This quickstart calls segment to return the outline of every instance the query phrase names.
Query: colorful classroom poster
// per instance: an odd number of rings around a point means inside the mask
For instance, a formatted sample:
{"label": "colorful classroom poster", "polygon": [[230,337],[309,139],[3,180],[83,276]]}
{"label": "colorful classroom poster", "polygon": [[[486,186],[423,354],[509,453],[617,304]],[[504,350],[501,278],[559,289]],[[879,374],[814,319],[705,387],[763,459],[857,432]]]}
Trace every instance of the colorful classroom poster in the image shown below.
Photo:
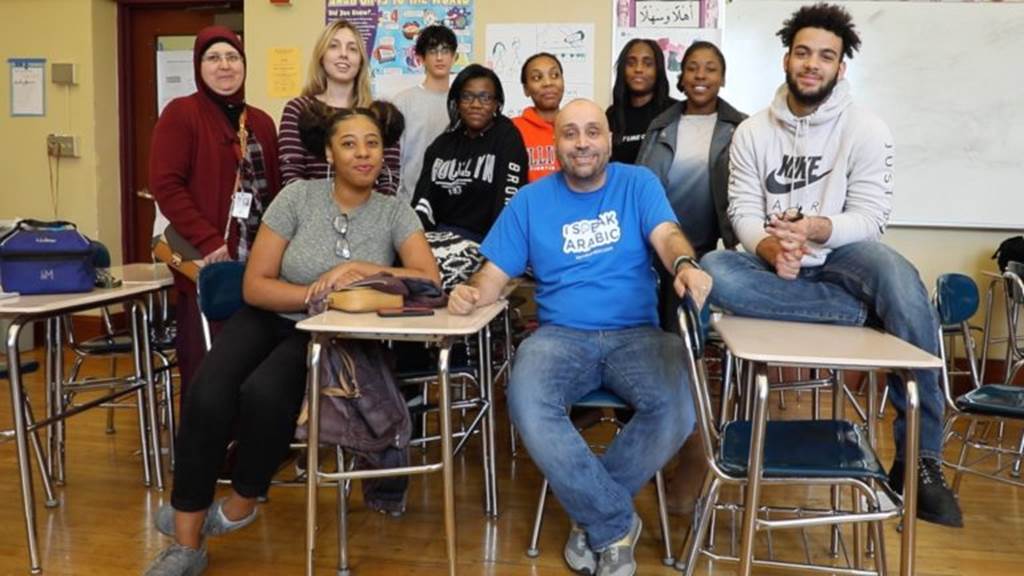
{"label": "colorful classroom poster", "polygon": [[623,47],[633,38],[648,38],[656,41],[664,54],[666,71],[670,79],[671,95],[676,98],[684,97],[675,86],[681,70],[682,57],[687,47],[696,40],[708,41],[721,46],[721,35],[719,12],[719,0],[612,0],[614,13],[612,40],[613,45],[612,82],[615,78],[615,62]]}
{"label": "colorful classroom poster", "polygon": [[415,40],[420,30],[433,24],[442,24],[452,29],[457,36],[458,48],[453,72],[456,73],[472,61],[474,9],[474,0],[326,0],[326,19],[328,23],[338,19],[345,19],[352,23],[361,31],[369,53],[375,95],[386,97],[421,81],[423,72],[414,52]]}
{"label": "colorful classroom poster", "polygon": [[12,58],[8,60],[10,68],[10,116],[45,116],[45,68],[46,60],[41,58]]}
{"label": "colorful classroom poster", "polygon": [[575,98],[594,98],[594,23],[561,23],[557,24],[489,24],[486,29],[486,45],[485,65],[495,70],[502,82],[506,100],[503,112],[510,117],[519,116],[524,108],[533,104],[523,92],[521,85],[521,67],[526,58],[537,52],[548,52],[558,57],[563,67],[565,88],[563,104]]}

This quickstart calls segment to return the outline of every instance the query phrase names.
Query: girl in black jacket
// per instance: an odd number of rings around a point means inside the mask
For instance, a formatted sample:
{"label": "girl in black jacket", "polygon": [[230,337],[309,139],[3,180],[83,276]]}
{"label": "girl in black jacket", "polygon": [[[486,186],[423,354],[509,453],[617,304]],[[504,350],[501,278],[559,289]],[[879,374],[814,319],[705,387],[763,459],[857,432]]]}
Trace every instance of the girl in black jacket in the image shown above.
{"label": "girl in black jacket", "polygon": [[496,74],[484,66],[471,64],[458,74],[451,87],[448,96],[449,127],[426,150],[421,174],[414,194],[413,205],[426,230],[448,230],[479,242],[487,233],[504,206],[527,180],[528,156],[520,134],[511,121],[501,113],[504,100],[502,85]]}

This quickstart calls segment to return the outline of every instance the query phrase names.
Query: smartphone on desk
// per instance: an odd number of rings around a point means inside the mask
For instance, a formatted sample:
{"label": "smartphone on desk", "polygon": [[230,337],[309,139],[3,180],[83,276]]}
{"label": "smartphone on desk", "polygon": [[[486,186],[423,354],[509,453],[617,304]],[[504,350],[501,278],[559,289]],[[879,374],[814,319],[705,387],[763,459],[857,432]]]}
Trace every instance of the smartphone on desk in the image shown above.
{"label": "smartphone on desk", "polygon": [[405,307],[383,308],[377,311],[377,315],[382,318],[401,317],[426,316],[430,316],[434,315],[434,310],[430,308],[424,307],[409,306]]}

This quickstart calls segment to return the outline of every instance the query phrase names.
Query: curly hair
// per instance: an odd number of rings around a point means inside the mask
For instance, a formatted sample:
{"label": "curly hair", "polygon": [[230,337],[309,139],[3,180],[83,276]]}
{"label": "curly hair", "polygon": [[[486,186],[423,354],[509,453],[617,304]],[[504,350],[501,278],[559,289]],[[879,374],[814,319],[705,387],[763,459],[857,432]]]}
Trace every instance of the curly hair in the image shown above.
{"label": "curly hair", "polygon": [[861,40],[855,29],[852,17],[846,9],[839,5],[823,3],[818,3],[813,5],[800,7],[788,20],[783,22],[783,27],[775,34],[781,39],[783,46],[789,50],[797,33],[804,28],[820,28],[833,33],[841,39],[843,47],[842,54],[848,58],[852,58],[854,53],[859,50]]}
{"label": "curly hair", "polygon": [[421,29],[415,41],[414,49],[415,53],[422,58],[425,58],[428,51],[438,47],[443,47],[447,48],[454,53],[457,49],[458,44],[456,36],[452,30],[445,26],[440,24],[434,24]]}
{"label": "curly hair", "polygon": [[340,122],[357,115],[368,118],[380,130],[383,146],[392,146],[398,141],[404,128],[404,117],[392,103],[378,100],[371,103],[369,107],[359,107],[335,109],[317,101],[300,114],[298,125],[300,139],[304,146],[312,155],[321,160],[325,160],[325,151]]}

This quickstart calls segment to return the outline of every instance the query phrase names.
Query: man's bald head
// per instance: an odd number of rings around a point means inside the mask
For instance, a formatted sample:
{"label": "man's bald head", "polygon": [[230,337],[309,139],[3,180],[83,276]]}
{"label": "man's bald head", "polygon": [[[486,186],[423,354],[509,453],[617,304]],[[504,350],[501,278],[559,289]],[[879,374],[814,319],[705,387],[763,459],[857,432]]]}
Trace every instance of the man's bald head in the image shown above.
{"label": "man's bald head", "polygon": [[578,192],[591,192],[601,187],[605,180],[605,170],[611,154],[611,134],[605,114],[596,103],[585,99],[576,99],[567,104],[556,117],[555,126],[556,152],[569,188]]}
{"label": "man's bald head", "polygon": [[593,101],[583,98],[578,98],[571,101],[561,109],[556,117],[555,124],[556,133],[562,123],[570,121],[596,121],[601,123],[606,131],[610,131],[606,116],[601,108]]}

